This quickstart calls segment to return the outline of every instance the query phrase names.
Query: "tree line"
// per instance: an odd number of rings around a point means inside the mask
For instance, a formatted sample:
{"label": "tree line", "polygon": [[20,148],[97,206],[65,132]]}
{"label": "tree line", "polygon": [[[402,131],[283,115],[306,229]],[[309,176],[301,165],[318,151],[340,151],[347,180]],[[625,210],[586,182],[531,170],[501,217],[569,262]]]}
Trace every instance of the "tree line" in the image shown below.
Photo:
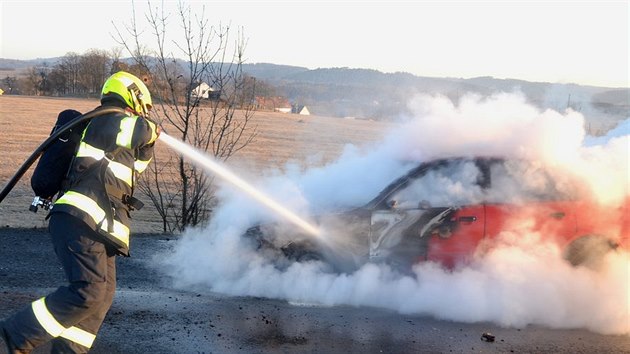
{"label": "tree line", "polygon": [[131,67],[120,60],[120,57],[103,50],[92,49],[82,54],[71,52],[62,57],[54,65],[47,65],[35,66],[27,69],[25,75],[15,76],[6,76],[2,81],[3,90],[8,94],[55,96],[91,97],[99,95],[104,81],[111,73],[121,70],[134,71]]}
{"label": "tree line", "polygon": [[[67,97],[99,97],[104,81],[112,74],[121,70],[129,72],[141,77],[150,77],[155,81],[155,76],[148,72],[146,65],[138,63],[134,58],[125,59],[121,57],[122,49],[116,49],[109,51],[98,49],[91,49],[83,54],[72,52],[67,53],[53,64],[45,64],[28,68],[24,74],[4,77],[0,82],[0,86],[6,94]],[[272,85],[245,74],[241,77],[242,85],[249,88],[241,91],[248,97],[241,97],[240,102],[254,103],[256,97],[271,97],[277,94],[277,89]],[[169,83],[161,82],[153,81],[152,94],[159,101],[162,89],[168,87]],[[179,87],[180,100],[185,100],[185,96],[195,87]],[[195,85],[200,82],[194,82],[190,85]],[[188,80],[180,80],[181,83]],[[157,92],[153,91],[157,88]]]}

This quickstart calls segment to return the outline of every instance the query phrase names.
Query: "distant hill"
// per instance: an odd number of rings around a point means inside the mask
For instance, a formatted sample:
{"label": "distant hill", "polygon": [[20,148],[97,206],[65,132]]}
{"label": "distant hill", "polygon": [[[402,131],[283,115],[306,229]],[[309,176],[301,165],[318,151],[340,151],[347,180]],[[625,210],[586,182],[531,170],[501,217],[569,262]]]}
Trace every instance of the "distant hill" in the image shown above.
{"label": "distant hill", "polygon": [[[291,103],[307,106],[310,112],[315,115],[385,120],[394,120],[409,113],[407,109],[407,102],[416,94],[444,95],[455,101],[459,100],[464,94],[473,93],[484,96],[499,92],[522,92],[528,100],[542,109],[551,109],[562,111],[568,108],[581,112],[588,118],[593,134],[605,132],[615,126],[617,122],[630,117],[630,89],[588,86],[573,84],[557,84],[510,79],[498,79],[491,77],[479,77],[470,79],[423,77],[404,72],[386,73],[369,69],[339,68],[325,68],[309,69],[304,67],[263,63],[243,64],[243,72],[276,87],[279,94],[287,97]],[[6,75],[6,70],[14,70],[18,72],[32,66],[45,65],[54,65],[59,58],[47,58],[24,61],[8,59],[0,59],[0,74]]]}
{"label": "distant hill", "polygon": [[39,59],[26,60],[8,59],[0,58],[0,71],[19,71],[27,69],[34,66],[53,65],[58,62],[60,58],[56,57],[54,58],[45,58],[47,59],[37,58]]}
{"label": "distant hill", "polygon": [[551,109],[562,111],[569,108],[583,113],[589,121],[593,134],[605,132],[616,125],[618,121],[630,118],[630,89],[587,86],[572,84],[557,84],[510,79],[498,79],[490,77],[482,77],[467,79],[422,77],[403,72],[393,73],[383,73],[376,70],[344,68],[321,68],[310,70],[306,68],[269,64],[245,64],[243,70],[251,75],[265,80],[278,88],[293,102],[306,105],[313,114],[328,115],[342,117],[347,116],[378,119],[396,119],[408,113],[405,106],[412,96],[418,94],[442,94],[456,101],[460,99],[464,94],[473,93],[486,96],[499,92],[522,92],[531,103],[542,109]]}
{"label": "distant hill", "polygon": [[273,81],[280,80],[288,76],[296,74],[303,72],[309,71],[309,69],[304,67],[291,66],[287,65],[280,65],[264,63],[257,63],[253,64],[244,64],[243,69],[248,75],[255,77],[259,79]]}

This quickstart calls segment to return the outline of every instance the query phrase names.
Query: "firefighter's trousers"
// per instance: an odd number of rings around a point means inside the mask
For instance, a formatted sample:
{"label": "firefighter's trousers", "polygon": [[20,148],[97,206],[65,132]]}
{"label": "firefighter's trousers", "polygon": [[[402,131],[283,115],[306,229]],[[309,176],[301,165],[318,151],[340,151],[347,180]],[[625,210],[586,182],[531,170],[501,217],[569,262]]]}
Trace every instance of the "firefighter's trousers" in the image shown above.
{"label": "firefighter's trousers", "polygon": [[95,240],[94,231],[77,218],[65,213],[53,213],[50,219],[49,227],[55,252],[62,265],[69,283],[43,298],[35,301],[5,321],[5,328],[15,346],[27,351],[52,340],[52,353],[86,353],[92,345],[96,335],[112,303],[116,285],[115,255],[107,250],[104,244]]}

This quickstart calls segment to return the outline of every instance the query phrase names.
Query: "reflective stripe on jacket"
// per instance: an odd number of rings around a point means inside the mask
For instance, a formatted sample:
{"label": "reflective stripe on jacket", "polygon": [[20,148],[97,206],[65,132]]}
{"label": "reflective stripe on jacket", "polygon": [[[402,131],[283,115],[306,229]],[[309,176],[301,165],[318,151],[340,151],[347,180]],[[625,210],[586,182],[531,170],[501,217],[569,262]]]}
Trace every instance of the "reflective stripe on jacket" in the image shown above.
{"label": "reflective stripe on jacket", "polygon": [[106,242],[113,246],[123,255],[129,255],[130,209],[125,199],[132,196],[137,176],[147,168],[152,156],[153,143],[158,138],[155,124],[141,117],[122,114],[110,114],[92,119],[84,132],[69,175],[69,189],[56,201],[52,212],[66,212],[82,220],[100,234]]}

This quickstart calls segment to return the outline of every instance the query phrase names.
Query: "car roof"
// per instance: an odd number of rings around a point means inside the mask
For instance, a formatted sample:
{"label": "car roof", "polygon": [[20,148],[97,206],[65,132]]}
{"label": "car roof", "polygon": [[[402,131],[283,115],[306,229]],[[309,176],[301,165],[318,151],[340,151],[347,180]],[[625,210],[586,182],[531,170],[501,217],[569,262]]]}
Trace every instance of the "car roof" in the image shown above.
{"label": "car roof", "polygon": [[[487,156],[456,156],[458,157],[439,158],[420,163],[411,169],[404,175],[395,180],[379,192],[379,194],[365,205],[364,208],[372,209],[378,206],[390,196],[399,190],[405,187],[418,176],[424,174],[428,170],[443,166],[455,162],[474,162],[483,174],[487,175],[490,165],[503,162],[509,159],[503,157]],[[483,181],[479,182],[483,185]]]}

